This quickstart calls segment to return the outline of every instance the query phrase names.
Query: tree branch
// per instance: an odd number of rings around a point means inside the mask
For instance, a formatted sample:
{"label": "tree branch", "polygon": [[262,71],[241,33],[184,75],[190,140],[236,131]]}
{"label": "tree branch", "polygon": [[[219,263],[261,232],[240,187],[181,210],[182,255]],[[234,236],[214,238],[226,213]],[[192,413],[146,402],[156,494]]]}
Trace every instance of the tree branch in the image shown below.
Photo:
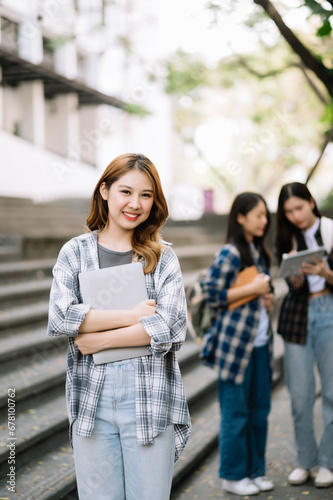
{"label": "tree branch", "polygon": [[326,67],[306,48],[290,29],[284,22],[281,16],[273,5],[269,0],[253,0],[255,4],[260,5],[274,22],[281,34],[289,44],[294,51],[301,59],[304,64],[315,73],[318,78],[322,81],[331,97],[333,97],[333,78],[329,74]]}
{"label": "tree branch", "polygon": [[241,55],[237,55],[237,59],[239,64],[243,67],[251,74],[255,76],[260,79],[276,76],[288,69],[295,67],[301,70],[303,74],[309,85],[322,103],[326,105],[328,104],[327,100],[315,83],[310,77],[307,71],[305,66],[302,62],[296,63],[291,63],[282,68],[264,73],[262,73],[253,68]]}
{"label": "tree branch", "polygon": [[315,164],[312,168],[307,177],[305,184],[307,184],[310,180],[318,166],[329,143],[333,141],[333,129],[331,129],[328,133],[323,144],[321,149],[320,154]]}
{"label": "tree branch", "polygon": [[290,68],[296,64],[289,64],[282,68],[276,70],[272,70],[265,73],[262,73],[253,68],[241,55],[237,55],[237,59],[239,64],[243,67],[250,73],[258,78],[262,79],[275,76],[280,74],[284,72],[286,69]]}
{"label": "tree branch", "polygon": [[299,63],[294,65],[301,70],[303,74],[309,85],[322,103],[326,105],[328,105],[328,101],[327,100],[315,83],[310,77],[305,66],[302,62]]}

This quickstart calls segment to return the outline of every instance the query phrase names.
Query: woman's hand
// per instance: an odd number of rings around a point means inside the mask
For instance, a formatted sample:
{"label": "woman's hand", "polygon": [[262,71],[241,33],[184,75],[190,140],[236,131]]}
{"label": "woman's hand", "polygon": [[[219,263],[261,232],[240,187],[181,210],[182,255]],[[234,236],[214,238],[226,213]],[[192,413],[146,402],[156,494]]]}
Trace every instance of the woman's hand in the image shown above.
{"label": "woman's hand", "polygon": [[314,255],[313,260],[315,261],[315,265],[308,262],[303,262],[300,270],[303,274],[312,275],[317,275],[322,277],[326,277],[327,263],[328,262],[324,259],[320,261]]}
{"label": "woman's hand", "polygon": [[142,317],[149,316],[154,314],[156,309],[156,303],[154,299],[150,299],[141,302],[134,307],[132,308],[131,312],[132,320],[133,324],[139,323],[139,319]]}
{"label": "woman's hand", "polygon": [[248,286],[251,287],[251,293],[258,295],[264,295],[269,293],[270,291],[270,278],[267,274],[263,273],[259,273]]}
{"label": "woman's hand", "polygon": [[79,333],[75,338],[74,342],[78,348],[81,353],[85,355],[88,354],[92,354],[107,348],[105,345],[105,338],[103,341],[103,332],[96,332],[92,333]]}
{"label": "woman's hand", "polygon": [[274,301],[274,297],[273,293],[269,292],[269,293],[264,294],[262,298],[262,302],[267,312],[269,312],[273,309]]}

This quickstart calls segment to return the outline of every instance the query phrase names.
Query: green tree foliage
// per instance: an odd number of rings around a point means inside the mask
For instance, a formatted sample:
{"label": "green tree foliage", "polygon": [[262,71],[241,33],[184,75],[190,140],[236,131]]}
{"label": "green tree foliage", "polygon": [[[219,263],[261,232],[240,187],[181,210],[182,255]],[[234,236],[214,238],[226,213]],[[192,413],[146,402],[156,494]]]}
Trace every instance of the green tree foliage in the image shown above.
{"label": "green tree foliage", "polygon": [[[329,36],[332,32],[332,27],[331,22],[333,18],[333,9],[327,9],[324,3],[316,0],[305,0],[304,5],[309,8],[311,12],[310,16],[316,16],[320,18],[321,22],[321,26],[317,30],[316,34],[320,37],[325,37]],[[331,5],[333,7],[333,3],[331,0]]]}
{"label": "green tree foliage", "polygon": [[[288,27],[280,13],[272,2],[268,0],[253,0],[254,3],[262,7],[268,16],[272,19],[280,33],[291,48],[298,56],[306,67],[313,72],[316,76],[324,85],[331,99],[333,99],[333,85],[332,56],[327,66],[324,61],[321,53],[302,42],[300,38]],[[323,12],[326,12],[323,23],[316,34],[321,37],[330,35],[331,31],[327,29],[327,22],[330,26],[330,21],[333,11],[332,9],[327,10],[321,7],[320,3],[314,0],[307,0],[300,7],[306,6],[310,9],[310,13],[309,17],[314,16],[323,16]]]}
{"label": "green tree foliage", "polygon": [[182,50],[178,50],[174,56],[167,61],[167,67],[168,75],[165,89],[168,94],[188,94],[200,87],[208,83],[210,76],[209,71],[204,61],[200,60],[197,55],[189,54],[186,53]]}
{"label": "green tree foliage", "polygon": [[[248,29],[258,32],[257,50],[234,54],[222,59],[213,66],[207,65],[202,57],[178,51],[168,62],[167,92],[175,97],[175,127],[184,149],[189,152],[188,159],[182,157],[184,177],[190,178],[205,187],[224,186],[223,197],[225,192],[234,193],[236,189],[259,187],[262,193],[273,196],[275,187],[279,184],[282,171],[299,166],[307,166],[309,174],[313,175],[313,165],[309,164],[308,151],[321,151],[321,157],[330,137],[333,121],[333,109],[330,86],[333,82],[333,72],[332,31],[323,27],[332,22],[332,12],[327,9],[327,2],[312,1],[300,3],[298,8],[308,8],[308,21],[314,29],[295,34],[289,30],[286,38],[277,36],[275,45],[265,43],[264,31],[272,28],[271,20],[280,26],[286,13],[292,9],[287,2],[273,2],[279,5],[282,15],[277,19],[271,9],[272,3],[253,0],[252,4],[259,4],[245,22]],[[196,130],[213,116],[223,116],[228,120],[242,123],[235,139],[230,158],[219,166],[212,164],[196,141]],[[219,29],[219,15],[227,16],[232,9],[240,9],[243,3],[236,0],[215,0],[207,4],[215,29]],[[204,161],[209,170],[203,175],[193,173],[192,166],[196,160]],[[290,31],[292,43],[296,42],[295,50],[290,42]],[[328,140],[322,144],[325,133]],[[223,138],[221,134],[221,146],[223,149]]]}

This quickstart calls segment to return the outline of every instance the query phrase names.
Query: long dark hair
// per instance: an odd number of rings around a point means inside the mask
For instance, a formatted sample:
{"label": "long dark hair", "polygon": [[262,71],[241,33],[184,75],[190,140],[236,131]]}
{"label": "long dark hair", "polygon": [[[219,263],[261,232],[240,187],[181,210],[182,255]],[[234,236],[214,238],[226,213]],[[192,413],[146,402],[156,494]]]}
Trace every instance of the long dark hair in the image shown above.
{"label": "long dark hair", "polygon": [[104,182],[109,190],[111,185],[128,172],[135,169],[145,173],[152,182],[154,202],[148,219],[138,226],[133,233],[132,246],[135,255],[142,259],[147,260],[144,269],[145,274],[153,272],[157,264],[160,257],[162,248],[164,248],[159,231],[166,222],[168,215],[168,206],[163,192],[159,175],[155,166],[147,157],[141,154],[132,154],[130,153],[121,155],[114,159],[105,170],[96,186],[90,202],[90,211],[86,223],[87,228],[91,231],[100,231],[107,227],[109,222],[108,206],[107,201],[102,198],[100,191],[100,185]]}
{"label": "long dark hair", "polygon": [[238,221],[238,215],[241,214],[244,216],[254,208],[262,201],[266,207],[267,215],[267,223],[263,237],[255,237],[253,241],[268,269],[270,265],[270,254],[264,243],[264,239],[269,229],[270,223],[270,217],[265,200],[260,194],[249,192],[245,192],[240,194],[235,198],[230,211],[228,219],[227,234],[227,243],[232,243],[236,246],[240,253],[241,259],[241,268],[250,266],[254,264],[252,254],[248,243],[245,237],[243,227]]}
{"label": "long dark hair", "polygon": [[278,205],[276,217],[276,244],[277,256],[280,262],[283,253],[287,253],[292,249],[293,243],[293,237],[296,241],[298,250],[302,250],[306,248],[304,237],[301,229],[290,222],[285,215],[284,204],[290,197],[298,197],[310,203],[312,201],[314,204],[313,212],[317,217],[321,217],[321,214],[309,190],[305,184],[297,182],[294,182],[283,185],[281,189],[278,201]]}

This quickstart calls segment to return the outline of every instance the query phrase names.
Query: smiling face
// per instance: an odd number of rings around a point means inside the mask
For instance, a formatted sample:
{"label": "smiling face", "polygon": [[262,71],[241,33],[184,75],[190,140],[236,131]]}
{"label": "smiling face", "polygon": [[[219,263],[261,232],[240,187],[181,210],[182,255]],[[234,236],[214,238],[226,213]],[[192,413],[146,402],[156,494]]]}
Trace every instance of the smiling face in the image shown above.
{"label": "smiling face", "polygon": [[265,232],[266,227],[268,222],[267,211],[264,202],[260,200],[256,206],[244,215],[240,213],[238,214],[237,219],[238,223],[243,227],[244,235],[248,242],[252,242],[255,237],[263,237]]}
{"label": "smiling face", "polygon": [[135,228],[148,219],[154,202],[154,195],[152,182],[146,174],[137,169],[133,169],[126,173],[111,185],[108,190],[104,182],[100,187],[100,191],[102,198],[108,202],[109,218],[109,229],[119,229],[128,232],[133,232]]}
{"label": "smiling face", "polygon": [[299,197],[293,196],[285,201],[283,205],[284,212],[287,219],[295,226],[304,231],[312,226],[315,222],[317,217],[313,212],[314,207],[314,203],[312,199],[309,201]]}

